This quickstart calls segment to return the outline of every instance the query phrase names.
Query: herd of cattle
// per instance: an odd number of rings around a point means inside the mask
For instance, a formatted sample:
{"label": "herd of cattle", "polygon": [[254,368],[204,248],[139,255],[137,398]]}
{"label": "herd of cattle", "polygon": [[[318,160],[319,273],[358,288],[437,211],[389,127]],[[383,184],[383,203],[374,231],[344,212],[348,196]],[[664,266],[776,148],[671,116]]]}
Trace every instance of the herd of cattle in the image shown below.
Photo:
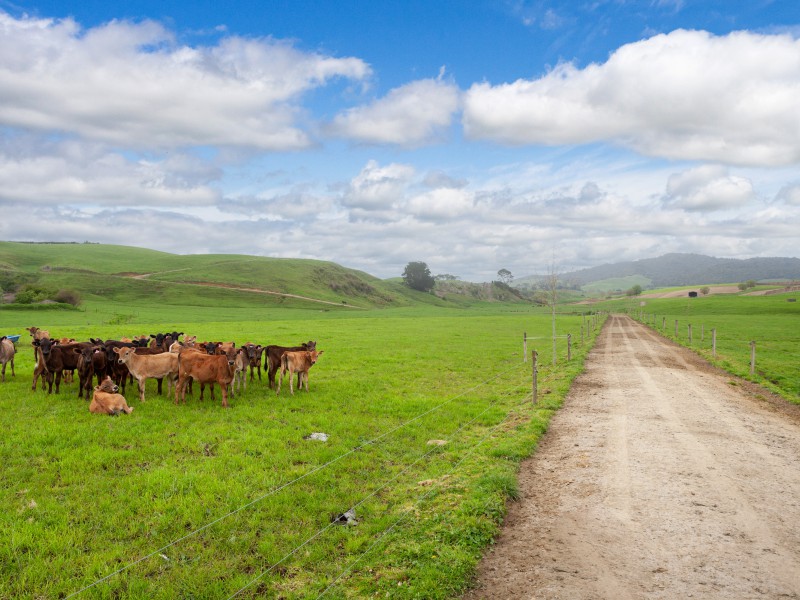
{"label": "herd of cattle", "polygon": [[[200,400],[203,400],[205,386],[209,385],[213,401],[215,384],[220,386],[223,407],[228,407],[228,396],[247,388],[247,371],[251,380],[261,379],[261,370],[267,371],[269,386],[279,394],[284,376],[289,373],[290,392],[294,393],[293,379],[297,375],[297,387],[308,389],[308,372],[324,351],[317,351],[315,340],[292,347],[248,343],[238,348],[234,342],[197,342],[196,336],[189,336],[181,332],[158,333],[131,339],[105,340],[90,338],[88,342],[78,342],[72,339],[51,339],[49,332],[35,327],[30,327],[35,363],[32,386],[35,391],[40,377],[42,388],[51,393],[54,385],[58,394],[61,381],[71,382],[77,372],[79,397],[91,398],[90,411],[101,414],[130,413],[133,409],[128,405],[124,396],[127,381],[137,380],[140,401],[145,401],[145,383],[147,379],[156,379],[158,393],[162,394],[162,383],[166,378],[168,395],[174,393],[175,404],[184,403],[187,389],[191,395],[194,381],[200,385]],[[2,381],[5,381],[6,364],[10,363],[13,376],[15,345],[5,335],[0,340],[0,363],[2,367]]]}

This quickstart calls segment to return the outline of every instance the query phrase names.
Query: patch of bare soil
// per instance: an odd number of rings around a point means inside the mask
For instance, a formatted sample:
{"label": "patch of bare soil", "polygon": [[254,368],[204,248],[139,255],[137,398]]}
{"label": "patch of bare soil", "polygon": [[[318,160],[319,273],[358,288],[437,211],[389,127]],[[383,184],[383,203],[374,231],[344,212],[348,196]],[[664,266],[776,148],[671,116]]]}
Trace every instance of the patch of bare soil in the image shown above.
{"label": "patch of bare soil", "polygon": [[534,456],[523,464],[520,475],[521,500],[511,504],[502,534],[481,563],[476,588],[462,599],[653,599],[700,598],[709,599],[800,598],[800,408],[714,368],[693,353],[670,342],[625,316],[610,317],[586,364],[586,371],[578,378]]}
{"label": "patch of bare soil", "polygon": [[[676,290],[668,292],[640,294],[639,298],[664,298],[687,297],[690,290],[686,289]],[[709,286],[709,295],[718,294],[734,294],[741,291],[738,286],[732,285],[727,286]],[[696,290],[699,294],[699,289],[704,286],[699,286]]]}

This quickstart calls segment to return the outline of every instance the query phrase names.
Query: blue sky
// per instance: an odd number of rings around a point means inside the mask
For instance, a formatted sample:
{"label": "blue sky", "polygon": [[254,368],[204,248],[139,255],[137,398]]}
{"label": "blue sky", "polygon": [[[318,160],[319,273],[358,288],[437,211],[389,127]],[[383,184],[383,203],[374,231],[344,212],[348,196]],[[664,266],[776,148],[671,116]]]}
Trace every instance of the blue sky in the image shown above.
{"label": "blue sky", "polygon": [[518,277],[548,271],[553,263],[561,271],[676,252],[694,252],[723,257],[797,256],[800,235],[800,4],[795,1],[695,2],[684,0],[561,2],[540,1],[278,2],[0,2],[0,239],[118,243],[178,253],[234,253],[329,260],[382,277],[398,276],[409,261],[425,261],[434,272],[485,282],[505,268]]}

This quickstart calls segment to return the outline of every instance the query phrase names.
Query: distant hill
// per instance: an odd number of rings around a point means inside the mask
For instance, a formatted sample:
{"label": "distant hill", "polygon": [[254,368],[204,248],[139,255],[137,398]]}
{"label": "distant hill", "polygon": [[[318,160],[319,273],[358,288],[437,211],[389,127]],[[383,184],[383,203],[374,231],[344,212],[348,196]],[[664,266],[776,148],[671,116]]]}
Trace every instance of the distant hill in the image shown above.
{"label": "distant hill", "polygon": [[[607,290],[624,290],[638,284],[644,288],[744,282],[750,280],[759,281],[800,280],[800,259],[778,257],[772,258],[726,259],[697,254],[683,253],[672,253],[655,258],[615,263],[559,274],[559,279],[562,285],[583,290],[591,293]],[[523,290],[533,288],[545,278],[541,274],[516,278],[513,285]]]}
{"label": "distant hill", "polygon": [[561,280],[567,284],[572,283],[583,286],[607,279],[626,278],[638,276],[648,279],[653,287],[660,287],[741,282],[751,280],[759,281],[763,280],[800,279],[800,258],[778,258],[725,259],[697,254],[679,253],[672,253],[655,258],[599,266],[561,274]]}
{"label": "distant hill", "polygon": [[275,258],[246,255],[179,255],[133,247],[102,244],[0,242],[0,290],[6,302],[14,302],[19,291],[33,287],[45,290],[74,290],[87,302],[113,301],[123,303],[148,299],[166,305],[185,305],[188,297],[197,305],[277,306],[291,308],[347,310],[411,306],[423,304],[445,306],[467,306],[476,302],[497,301],[510,302],[523,301],[516,291],[492,284],[475,285],[460,289],[456,286],[446,286],[432,294],[415,291],[403,284],[401,279],[383,280],[361,271],[347,268],[332,262],[306,259]]}

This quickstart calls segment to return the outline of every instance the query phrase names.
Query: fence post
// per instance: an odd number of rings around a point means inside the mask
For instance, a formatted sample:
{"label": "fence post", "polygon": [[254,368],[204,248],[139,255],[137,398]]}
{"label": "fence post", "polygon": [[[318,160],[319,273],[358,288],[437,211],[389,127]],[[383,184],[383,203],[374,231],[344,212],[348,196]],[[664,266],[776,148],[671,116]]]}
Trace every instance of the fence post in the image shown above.
{"label": "fence post", "polygon": [[662,331],[665,331],[666,329],[666,317],[662,317]]}
{"label": "fence post", "polygon": [[750,371],[750,375],[755,375],[756,351],[756,344],[755,340],[750,342],[751,352]]}
{"label": "fence post", "polygon": [[675,323],[675,338],[679,337],[678,336],[678,321],[676,318]]}
{"label": "fence post", "polygon": [[704,324],[701,324],[701,342],[705,341],[704,340]]}
{"label": "fence post", "polygon": [[527,363],[527,334],[528,333],[524,332],[523,337],[523,361]]}
{"label": "fence post", "polygon": [[688,343],[691,344],[692,342],[692,325],[690,324],[688,324]]}
{"label": "fence post", "polygon": [[716,359],[716,328],[712,328],[712,357]]}
{"label": "fence post", "polygon": [[571,359],[571,351],[572,337],[570,332],[568,335],[567,333],[567,360],[570,361]]}
{"label": "fence post", "polygon": [[538,368],[537,364],[538,354],[536,350],[532,350],[532,401],[535,405],[538,401]]}

